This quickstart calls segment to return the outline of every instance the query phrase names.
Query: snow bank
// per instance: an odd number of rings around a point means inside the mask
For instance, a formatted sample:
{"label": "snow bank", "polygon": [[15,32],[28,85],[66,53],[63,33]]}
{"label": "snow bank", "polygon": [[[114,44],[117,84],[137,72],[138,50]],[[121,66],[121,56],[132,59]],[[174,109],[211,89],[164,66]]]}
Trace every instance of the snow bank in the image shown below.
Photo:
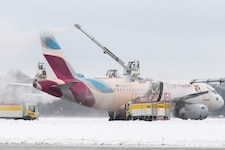
{"label": "snow bank", "polygon": [[151,122],[139,121],[115,121],[109,122],[107,118],[41,118],[35,121],[9,120],[0,119],[0,144],[53,144],[76,145],[116,145],[139,146],[159,146],[163,145],[170,146],[225,146],[225,119],[218,119],[209,118],[202,121],[184,120],[173,118],[169,121],[155,121]]}

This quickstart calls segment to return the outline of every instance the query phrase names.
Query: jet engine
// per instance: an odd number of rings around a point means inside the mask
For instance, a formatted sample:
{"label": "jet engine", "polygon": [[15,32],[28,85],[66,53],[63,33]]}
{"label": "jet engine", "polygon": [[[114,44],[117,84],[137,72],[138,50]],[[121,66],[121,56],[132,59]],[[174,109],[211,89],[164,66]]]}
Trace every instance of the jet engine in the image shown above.
{"label": "jet engine", "polygon": [[186,102],[186,104],[182,106],[183,105],[175,105],[175,110],[174,108],[173,114],[174,116],[179,118],[187,120],[186,119],[198,120],[202,120],[206,118],[207,118],[208,114],[209,114],[207,106],[206,106],[202,104],[192,104],[194,103],[187,104]]}

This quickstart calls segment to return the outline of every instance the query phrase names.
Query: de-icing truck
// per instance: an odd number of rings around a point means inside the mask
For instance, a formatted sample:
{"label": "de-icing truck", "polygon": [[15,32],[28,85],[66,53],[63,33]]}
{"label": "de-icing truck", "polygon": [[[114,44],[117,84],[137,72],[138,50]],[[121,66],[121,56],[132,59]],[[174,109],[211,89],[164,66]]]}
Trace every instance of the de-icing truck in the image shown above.
{"label": "de-icing truck", "polygon": [[147,103],[130,103],[127,105],[126,112],[126,119],[129,120],[136,120],[136,119],[148,121],[159,120],[169,120],[170,118],[170,103],[168,102],[151,102]]}
{"label": "de-icing truck", "polygon": [[6,105],[0,104],[0,118],[11,119],[17,119],[32,120],[37,119],[39,116],[38,108],[36,104],[32,103],[24,103],[20,105]]}

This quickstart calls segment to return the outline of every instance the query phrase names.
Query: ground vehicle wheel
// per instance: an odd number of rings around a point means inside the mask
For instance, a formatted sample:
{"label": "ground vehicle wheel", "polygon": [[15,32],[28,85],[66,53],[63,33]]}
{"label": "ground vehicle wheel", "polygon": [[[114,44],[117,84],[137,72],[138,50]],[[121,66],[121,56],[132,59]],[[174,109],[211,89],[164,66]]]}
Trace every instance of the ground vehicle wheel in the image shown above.
{"label": "ground vehicle wheel", "polygon": [[130,114],[127,118],[127,120],[132,120],[132,118]]}
{"label": "ground vehicle wheel", "polygon": [[34,120],[29,116],[25,116],[24,119],[25,120]]}

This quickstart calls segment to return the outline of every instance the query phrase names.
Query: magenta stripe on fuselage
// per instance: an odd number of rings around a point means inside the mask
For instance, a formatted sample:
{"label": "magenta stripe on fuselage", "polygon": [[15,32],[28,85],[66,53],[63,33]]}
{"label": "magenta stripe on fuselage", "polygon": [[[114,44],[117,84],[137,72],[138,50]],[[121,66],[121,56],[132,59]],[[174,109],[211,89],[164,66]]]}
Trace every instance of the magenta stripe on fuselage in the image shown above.
{"label": "magenta stripe on fuselage", "polygon": [[62,97],[62,93],[60,89],[54,88],[51,87],[59,85],[55,82],[47,80],[41,80],[37,82],[41,85],[42,88],[42,92],[43,91],[57,97]]}

